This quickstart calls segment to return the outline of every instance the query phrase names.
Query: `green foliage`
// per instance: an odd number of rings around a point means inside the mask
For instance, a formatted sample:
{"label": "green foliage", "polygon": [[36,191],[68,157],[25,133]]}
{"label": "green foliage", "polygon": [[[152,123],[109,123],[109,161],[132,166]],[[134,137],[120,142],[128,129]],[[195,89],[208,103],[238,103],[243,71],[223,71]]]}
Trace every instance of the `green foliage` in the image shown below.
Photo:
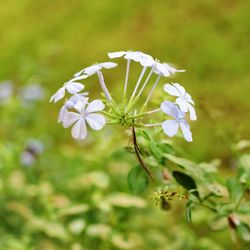
{"label": "green foliage", "polygon": [[189,176],[184,173],[177,171],[173,171],[173,176],[180,185],[184,187],[187,191],[195,196],[200,200],[200,198],[199,193],[198,193],[196,184],[192,177]]}
{"label": "green foliage", "polygon": [[128,175],[128,185],[132,192],[136,193],[134,194],[139,194],[143,192],[148,185],[149,182],[148,177],[144,170],[143,170],[141,166],[136,166],[132,168]]}

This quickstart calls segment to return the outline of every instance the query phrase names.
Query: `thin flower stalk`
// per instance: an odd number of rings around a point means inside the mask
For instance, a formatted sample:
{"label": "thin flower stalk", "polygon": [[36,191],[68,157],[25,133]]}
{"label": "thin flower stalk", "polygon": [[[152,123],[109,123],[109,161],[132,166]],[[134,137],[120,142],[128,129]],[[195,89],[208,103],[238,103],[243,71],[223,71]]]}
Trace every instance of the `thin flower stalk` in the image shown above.
{"label": "thin flower stalk", "polygon": [[124,97],[123,95],[124,99],[126,98],[126,94],[128,85],[128,81],[130,68],[130,64],[131,60],[129,59],[127,60],[126,73],[124,87]]}
{"label": "thin flower stalk", "polygon": [[100,85],[103,91],[106,98],[107,98],[108,102],[111,102],[112,98],[106,86],[103,75],[101,71],[97,71],[97,73],[99,80]]}
{"label": "thin flower stalk", "polygon": [[150,91],[148,96],[145,102],[142,107],[142,110],[146,107],[155,89],[158,83],[161,78],[161,75],[158,75],[158,76]]}

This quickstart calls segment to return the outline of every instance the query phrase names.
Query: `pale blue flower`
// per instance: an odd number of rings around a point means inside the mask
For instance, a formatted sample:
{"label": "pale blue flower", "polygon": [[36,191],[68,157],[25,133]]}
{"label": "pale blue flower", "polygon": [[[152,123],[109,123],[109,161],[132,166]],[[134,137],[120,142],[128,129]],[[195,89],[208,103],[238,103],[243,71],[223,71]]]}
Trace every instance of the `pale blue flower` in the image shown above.
{"label": "pale blue flower", "polygon": [[8,102],[8,101],[11,97],[13,93],[13,85],[11,81],[7,80],[6,81],[0,82],[0,104],[4,104]]}
{"label": "pale blue flower", "polygon": [[189,93],[186,92],[184,87],[177,83],[174,83],[170,84],[165,84],[164,89],[164,91],[171,95],[172,95],[177,97],[176,102],[180,108],[181,111],[184,112],[189,112],[190,114],[190,119],[192,120],[196,120],[197,118],[195,110],[193,106],[194,104],[194,102],[191,97]]}
{"label": "pale blue flower", "polygon": [[50,98],[50,102],[55,102],[55,103],[60,100],[65,96],[65,93],[66,91],[70,93],[70,94],[74,94],[78,93],[82,90],[84,89],[84,85],[82,83],[74,82],[73,79],[68,82],[67,82]]}
{"label": "pale blue flower", "polygon": [[79,112],[66,112],[63,119],[63,125],[66,129],[67,128],[73,125],[71,132],[72,136],[76,139],[81,140],[85,139],[87,136],[87,128],[86,123],[94,130],[98,130],[102,129],[105,125],[106,121],[104,116],[101,114],[95,113],[101,111],[105,108],[105,106],[101,100],[94,100],[88,104],[87,105],[87,100],[81,102],[77,102],[75,106],[73,107]]}
{"label": "pale blue flower", "polygon": [[192,134],[190,130],[190,126],[189,125],[185,119],[185,113],[181,111],[177,105],[169,101],[164,101],[161,105],[161,110],[166,114],[170,116],[175,119],[173,119],[164,121],[162,124],[162,128],[164,132],[165,133],[170,137],[172,137],[177,134],[178,130],[179,126],[181,130],[184,137],[188,142],[192,142]]}
{"label": "pale blue flower", "polygon": [[86,97],[88,94],[88,92],[83,92],[85,93],[79,93],[72,96],[67,100],[60,110],[58,116],[58,121],[59,123],[62,122],[65,115],[69,109],[73,109],[78,102],[83,102],[88,101],[88,98]]}
{"label": "pale blue flower", "polygon": [[116,58],[123,57],[128,60],[132,60],[138,62],[144,67],[150,67],[154,65],[155,63],[155,62],[152,56],[149,55],[139,51],[121,51],[117,52],[112,52],[108,53],[109,58],[113,59]]}
{"label": "pale blue flower", "polygon": [[78,77],[82,75],[87,77],[84,77],[87,78],[89,76],[96,74],[97,72],[104,68],[106,69],[110,69],[116,67],[117,65],[117,63],[109,62],[105,62],[101,63],[97,63],[83,69],[75,74],[74,73],[74,77]]}

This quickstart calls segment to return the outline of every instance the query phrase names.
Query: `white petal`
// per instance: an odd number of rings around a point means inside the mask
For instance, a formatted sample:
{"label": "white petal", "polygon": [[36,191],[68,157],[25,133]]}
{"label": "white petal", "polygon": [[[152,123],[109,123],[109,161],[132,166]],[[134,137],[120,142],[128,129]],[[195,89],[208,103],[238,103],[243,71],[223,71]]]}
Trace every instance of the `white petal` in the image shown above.
{"label": "white petal", "polygon": [[55,103],[64,97],[65,93],[65,87],[61,87],[52,97],[51,95],[50,102],[54,101],[54,103]]}
{"label": "white petal", "polygon": [[173,83],[173,85],[178,91],[181,95],[182,96],[184,96],[186,92],[184,87],[177,83]]}
{"label": "white petal", "polygon": [[65,107],[66,105],[67,109],[71,109],[74,108],[74,107],[78,101],[86,102],[88,101],[88,97],[86,97],[88,93],[86,92],[78,94],[76,94],[72,95],[65,104]]}
{"label": "white petal", "polygon": [[77,79],[83,74],[84,70],[83,68],[82,70],[74,74],[74,78],[72,79],[77,78]]}
{"label": "white petal", "polygon": [[192,142],[192,134],[190,130],[190,128],[187,122],[185,120],[181,122],[179,123],[181,124],[179,124],[182,131],[183,135],[186,140],[186,141],[191,142]]}
{"label": "white petal", "polygon": [[172,117],[176,119],[178,119],[178,108],[175,104],[171,102],[166,100],[167,101],[162,102],[160,107],[163,112]]}
{"label": "white petal", "polygon": [[73,75],[75,76],[73,77],[78,77],[82,74],[89,76],[94,75],[92,74],[98,73],[96,72],[102,68],[98,65],[100,64],[95,64],[93,65],[92,65],[83,69],[77,73]]}
{"label": "white petal", "polygon": [[108,69],[109,69],[113,68],[117,66],[117,63],[109,62],[105,62],[103,63],[98,64],[103,68]]}
{"label": "white petal", "polygon": [[74,106],[74,109],[78,111],[79,113],[84,114],[85,112],[85,108],[89,98],[84,98],[77,100]]}
{"label": "white petal", "polygon": [[188,112],[188,107],[189,103],[187,101],[180,97],[179,96],[176,100],[176,102],[179,106],[181,111],[184,112]]}
{"label": "white petal", "polygon": [[133,61],[139,62],[141,57],[141,52],[135,51],[128,51],[124,57],[126,59],[135,60]]}
{"label": "white petal", "polygon": [[170,137],[172,137],[177,134],[178,129],[178,125],[179,126],[177,121],[175,120],[166,120],[168,121],[164,121],[162,124],[162,128],[165,134],[166,134]]}
{"label": "white petal", "polygon": [[163,66],[164,64],[170,74],[175,74],[177,72],[185,72],[185,70],[178,70],[166,63],[163,63]]}
{"label": "white petal", "polygon": [[75,94],[79,92],[83,89],[84,89],[84,85],[80,83],[76,82],[70,82],[66,83],[65,87],[67,91],[71,94]]}
{"label": "white petal", "polygon": [[63,123],[63,127],[66,128],[70,127],[71,125],[81,118],[81,115],[77,113],[73,112],[67,112],[64,114]]}
{"label": "white petal", "polygon": [[154,65],[155,63],[154,59],[151,56],[141,52],[140,59],[139,61],[142,66],[145,67],[150,67]]}
{"label": "white petal", "polygon": [[88,114],[85,118],[90,127],[94,130],[99,130],[103,128],[105,124],[106,123],[105,118],[103,115],[99,114],[95,114],[91,113],[92,114]]}
{"label": "white petal", "polygon": [[186,101],[192,104],[193,105],[194,105],[194,101],[192,99],[190,94],[186,92],[184,97]]}
{"label": "white petal", "polygon": [[112,59],[114,58],[118,58],[123,56],[127,53],[124,51],[121,51],[117,52],[112,52],[108,53],[108,57]]}
{"label": "white petal", "polygon": [[105,107],[105,106],[101,100],[94,100],[91,102],[90,103],[86,109],[86,113],[88,113],[100,111],[104,109]]}
{"label": "white petal", "polygon": [[154,71],[155,73],[163,76],[168,77],[170,74],[167,67],[165,66],[164,65],[164,64],[157,62],[156,63],[154,67]]}
{"label": "white petal", "polygon": [[63,105],[59,112],[58,117],[58,121],[59,123],[62,122],[67,111],[67,109],[66,105]]}
{"label": "white petal", "polygon": [[74,139],[82,140],[86,138],[87,136],[87,129],[86,124],[84,119],[83,118],[79,120],[78,120],[72,128],[71,133]]}
{"label": "white petal", "polygon": [[170,84],[165,84],[164,87],[164,91],[171,95],[180,97],[181,95],[179,91],[177,90],[179,89],[175,89],[177,88]]}
{"label": "white petal", "polygon": [[188,102],[188,108],[190,116],[190,119],[193,120],[197,120],[196,112],[195,111],[194,107],[190,104]]}
{"label": "white petal", "polygon": [[[70,80],[69,82],[72,82],[80,80],[85,79],[89,76],[85,75],[81,75],[76,77],[75,77]],[[81,70],[80,72],[82,72]],[[78,71],[78,73],[79,73],[79,72]]]}
{"label": "white petal", "polygon": [[89,76],[90,76],[98,72],[101,68],[102,67],[98,64],[94,64],[94,65],[88,67],[84,69],[84,74],[88,75]]}

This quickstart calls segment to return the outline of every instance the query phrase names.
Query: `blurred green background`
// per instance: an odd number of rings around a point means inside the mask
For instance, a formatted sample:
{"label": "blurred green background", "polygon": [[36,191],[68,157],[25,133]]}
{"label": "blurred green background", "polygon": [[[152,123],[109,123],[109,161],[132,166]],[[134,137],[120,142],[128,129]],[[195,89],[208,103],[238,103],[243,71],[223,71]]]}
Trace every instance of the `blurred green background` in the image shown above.
{"label": "blurred green background", "polygon": [[[130,205],[112,205],[111,199],[119,199],[128,192],[126,177],[131,164],[136,164],[135,159],[122,150],[115,152],[118,145],[127,146],[128,138],[122,130],[112,127],[93,135],[86,142],[77,143],[70,137],[70,130],[62,129],[57,122],[57,115],[60,105],[49,104],[49,98],[61,85],[65,81],[82,68],[94,63],[108,60],[106,52],[132,49],[147,53],[160,60],[172,63],[179,69],[186,69],[185,73],[178,74],[173,80],[184,85],[195,101],[198,117],[197,122],[192,124],[194,142],[189,144],[178,138],[174,142],[188,158],[197,161],[209,161],[216,158],[222,159],[222,167],[228,172],[234,165],[230,144],[243,139],[249,139],[250,129],[250,100],[249,96],[250,76],[250,2],[229,0],[162,0],[156,1],[126,0],[86,1],[74,0],[70,1],[28,0],[1,0],[0,5],[0,81],[11,80],[14,93],[8,102],[1,105],[0,156],[0,249],[10,250],[21,249],[70,249],[74,250],[87,249],[230,249],[226,232],[215,234],[210,232],[204,225],[206,214],[197,214],[196,225],[186,225],[183,215],[174,219],[171,215],[144,204],[145,200],[138,197],[136,202],[123,197]],[[20,96],[24,88],[38,82],[43,89],[45,95],[38,101],[24,105]],[[38,140],[42,145],[35,162],[26,168],[20,159],[32,140]],[[120,81],[124,79],[125,61],[119,60],[119,68],[113,75],[111,70],[106,73],[109,88],[116,92],[120,91]],[[90,83],[87,89],[99,93],[98,85]],[[106,240],[110,229],[114,236],[111,241]],[[178,211],[172,213],[179,214],[181,208],[177,206]],[[147,242],[142,238],[147,235]]]}

